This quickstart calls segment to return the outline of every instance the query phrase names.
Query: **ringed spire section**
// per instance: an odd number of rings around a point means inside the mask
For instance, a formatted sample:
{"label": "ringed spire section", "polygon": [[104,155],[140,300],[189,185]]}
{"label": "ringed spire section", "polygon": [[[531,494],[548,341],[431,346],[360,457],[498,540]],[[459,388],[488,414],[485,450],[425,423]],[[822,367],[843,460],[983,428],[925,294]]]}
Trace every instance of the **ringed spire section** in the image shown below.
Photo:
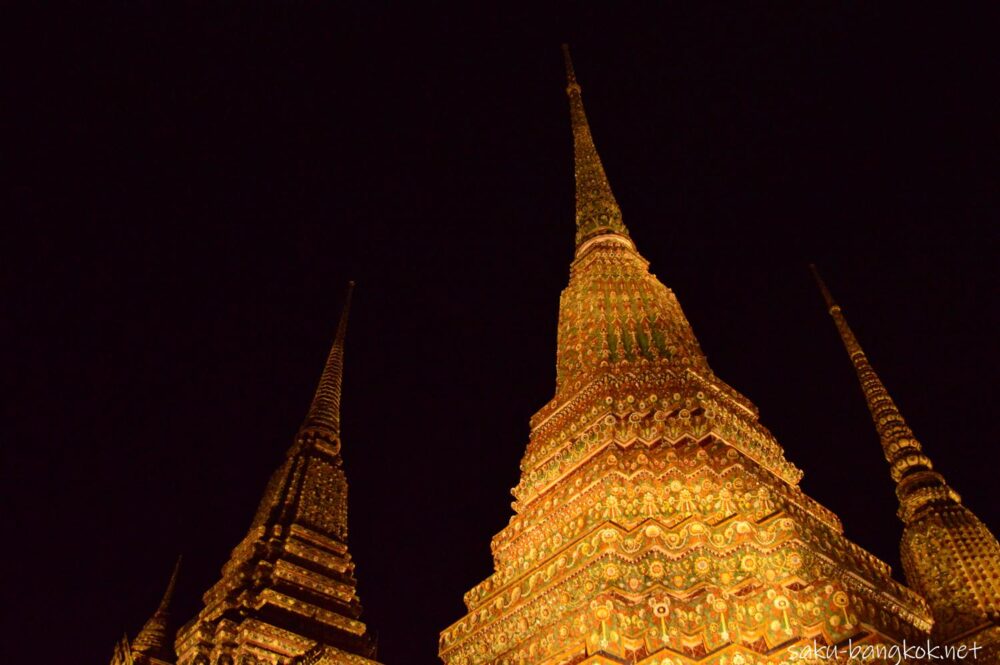
{"label": "ringed spire section", "polygon": [[567,81],[566,91],[569,99],[573,137],[574,141],[576,196],[576,244],[578,252],[588,240],[604,234],[615,234],[627,239],[629,234],[622,218],[622,212],[615,198],[594,143],[582,99],[582,89],[577,81],[568,45],[563,44],[562,48],[565,62]]}
{"label": "ringed spire section", "polygon": [[1000,660],[1000,545],[994,535],[973,512],[963,505],[959,496],[934,467],[853,333],[840,306],[834,299],[815,266],[811,265],[811,270],[856,373],[894,482],[899,503],[898,515],[904,525],[900,548],[905,576],[909,585],[927,600],[934,618],[932,636],[942,644],[980,645],[986,651],[978,656],[992,663]]}
{"label": "ringed spire section", "polygon": [[177,639],[178,665],[196,665],[202,663],[249,663],[254,665],[343,663],[374,665],[376,647],[374,638],[361,618],[362,611],[352,557],[348,549],[348,485],[341,455],[340,408],[344,360],[344,345],[353,282],[348,289],[337,332],[305,420],[281,464],[272,475],[247,534],[233,550],[218,582],[203,595],[204,607],[195,619],[180,630]]}

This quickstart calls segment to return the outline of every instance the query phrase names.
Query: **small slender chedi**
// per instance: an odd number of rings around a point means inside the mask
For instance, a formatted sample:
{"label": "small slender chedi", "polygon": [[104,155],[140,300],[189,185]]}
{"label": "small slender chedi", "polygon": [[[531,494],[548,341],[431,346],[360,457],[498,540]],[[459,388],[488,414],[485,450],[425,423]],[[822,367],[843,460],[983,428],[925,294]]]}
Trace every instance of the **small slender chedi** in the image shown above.
{"label": "small slender chedi", "polygon": [[447,665],[613,663],[656,665],[780,663],[809,654],[814,645],[894,643],[924,639],[931,623],[927,606],[919,596],[891,579],[889,566],[845,538],[838,518],[798,489],[802,472],[786,460],[781,446],[759,422],[756,407],[713,373],[674,294],[650,273],[628,232],[592,140],[578,85],[567,53],[568,88],[575,152],[577,250],[559,309],[556,397],[532,418],[530,440],[521,464],[521,480],[513,491],[515,516],[491,542],[496,572],[464,595],[468,613],[441,633],[439,655]]}
{"label": "small slender chedi", "polygon": [[116,646],[110,665],[172,665],[174,658],[171,629],[171,618],[170,607],[176,586],[181,560],[178,559],[163,596],[154,614],[148,619],[134,639],[130,642],[127,637],[123,637]]}
{"label": "small slender chedi", "polygon": [[204,606],[198,616],[179,631],[176,643],[178,665],[265,665],[374,664],[374,644],[361,617],[353,564],[347,548],[347,484],[341,461],[340,410],[345,339],[351,292],[349,288],[336,336],[309,411],[283,463],[272,476],[247,535],[233,551],[219,581],[203,596]]}
{"label": "small slender chedi", "polygon": [[981,646],[977,659],[1000,663],[1000,546],[996,538],[974,513],[963,505],[959,496],[938,473],[871,364],[848,324],[841,308],[835,301],[814,266],[813,272],[858,377],[896,487],[899,504],[898,515],[904,525],[901,547],[901,558],[907,583],[923,596],[930,605],[934,621],[932,636],[937,643]]}

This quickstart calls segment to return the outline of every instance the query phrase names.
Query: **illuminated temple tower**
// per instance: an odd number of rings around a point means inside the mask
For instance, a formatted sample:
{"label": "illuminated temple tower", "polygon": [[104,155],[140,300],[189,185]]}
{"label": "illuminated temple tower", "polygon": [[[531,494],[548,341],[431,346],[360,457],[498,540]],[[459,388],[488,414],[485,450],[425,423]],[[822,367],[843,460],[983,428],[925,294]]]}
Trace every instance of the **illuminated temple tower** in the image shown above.
{"label": "illuminated temple tower", "polygon": [[845,538],[838,518],[798,489],[802,472],[786,460],[781,446],[759,421],[756,407],[713,373],[674,294],[651,274],[627,231],[591,137],[578,85],[567,53],[568,92],[574,137],[576,192],[576,248],[568,285],[560,300],[555,398],[532,418],[530,439],[522,461],[520,483],[513,489],[515,515],[491,543],[496,572],[464,595],[468,613],[440,634],[440,656],[447,665],[666,664],[707,663],[746,665],[787,661],[816,644],[915,642],[924,639],[931,623],[927,606],[919,596],[891,579],[889,566]]}
{"label": "illuminated temple tower", "polygon": [[341,462],[340,413],[344,344],[351,294],[349,289],[334,342],[309,411],[284,461],[270,480],[248,533],[232,552],[219,581],[203,596],[204,606],[198,616],[179,631],[176,643],[178,665],[263,665],[374,664],[374,642],[360,618],[361,610],[352,563],[347,546],[347,484]]}
{"label": "illuminated temple tower", "polygon": [[170,606],[173,597],[180,565],[179,558],[166,589],[159,605],[154,613],[130,643],[126,636],[122,638],[116,646],[110,665],[171,665],[174,661],[174,654],[172,644]]}
{"label": "illuminated temple tower", "polygon": [[934,619],[932,634],[935,642],[942,644],[978,644],[984,648],[978,657],[1000,663],[1000,545],[994,535],[961,501],[960,497],[937,472],[870,363],[848,324],[840,306],[835,301],[814,267],[815,277],[857,374],[895,483],[899,506],[898,515],[904,525],[901,547],[901,559],[908,584],[929,602]]}

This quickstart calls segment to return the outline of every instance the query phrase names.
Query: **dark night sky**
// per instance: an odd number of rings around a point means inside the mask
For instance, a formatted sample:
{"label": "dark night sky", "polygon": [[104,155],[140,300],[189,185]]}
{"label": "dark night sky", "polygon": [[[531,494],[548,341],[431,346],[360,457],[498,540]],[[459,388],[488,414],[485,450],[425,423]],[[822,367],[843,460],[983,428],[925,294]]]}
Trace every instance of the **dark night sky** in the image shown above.
{"label": "dark night sky", "polygon": [[302,420],[334,331],[345,281],[358,281],[347,344],[344,457],[351,488],[351,539],[367,621],[379,633],[380,655],[388,663],[435,663],[437,632],[463,615],[462,594],[490,572],[489,538],[505,524],[531,415],[553,395],[558,294],[567,282],[573,235],[571,142],[559,42],[571,41],[596,141],[631,233],[661,279],[676,291],[716,372],[754,401],[791,460],[806,472],[802,488],[841,516],[848,536],[897,567],[898,524],[889,476],[850,365],[805,268],[818,262],[877,368],[939,468],[989,526],[1000,527],[993,486],[1000,457],[995,409],[998,126],[996,23],[989,15],[822,3],[663,8],[655,14],[575,4],[545,11],[507,6],[493,10],[336,8],[301,2],[249,7],[130,2],[15,18],[14,99],[15,179],[1,277],[6,292],[2,410],[7,619],[0,663],[28,662],[41,644],[65,648],[68,662],[106,662],[122,630],[133,634],[155,607],[177,553],[186,555],[175,615],[186,622],[247,527],[261,492]]}

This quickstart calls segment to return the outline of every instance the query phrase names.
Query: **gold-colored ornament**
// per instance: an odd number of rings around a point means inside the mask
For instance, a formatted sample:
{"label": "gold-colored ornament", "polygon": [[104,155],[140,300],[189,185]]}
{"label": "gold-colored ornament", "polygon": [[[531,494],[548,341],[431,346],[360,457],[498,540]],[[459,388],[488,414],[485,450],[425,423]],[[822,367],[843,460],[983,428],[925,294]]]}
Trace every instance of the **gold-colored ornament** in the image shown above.
{"label": "gold-colored ornament", "polygon": [[1000,663],[1000,543],[975,514],[962,504],[959,496],[937,472],[866,356],[843,313],[813,265],[814,276],[857,374],[895,484],[899,504],[898,515],[904,525],[901,547],[901,559],[908,584],[927,600],[934,618],[932,637],[939,644],[977,646],[976,659]]}
{"label": "gold-colored ornament", "polygon": [[116,646],[110,665],[171,665],[174,661],[172,637],[169,633],[171,625],[170,607],[177,581],[181,561],[179,557],[166,589],[156,610],[131,643],[125,635]]}
{"label": "gold-colored ornament", "polygon": [[652,275],[627,231],[593,143],[578,84],[567,52],[568,87],[576,165],[576,254],[560,304],[555,398],[533,417],[510,524],[492,539],[495,573],[464,595],[468,613],[441,633],[439,655],[447,665],[549,665],[573,663],[688,664],[780,663],[790,661],[797,650],[815,643],[895,644],[925,637],[931,625],[929,610],[921,597],[892,580],[888,566],[844,537],[838,518],[799,490],[800,471],[785,459],[781,446],[759,422],[754,404],[714,375],[674,294]]}
{"label": "gold-colored ornament", "polygon": [[250,529],[223,568],[221,578],[204,596],[204,609],[177,633],[177,665],[267,665],[374,664],[374,642],[360,616],[361,606],[356,591],[354,564],[347,549],[347,482],[342,468],[340,418],[344,346],[351,294],[349,289],[334,341],[308,414],[281,466],[271,478]]}

